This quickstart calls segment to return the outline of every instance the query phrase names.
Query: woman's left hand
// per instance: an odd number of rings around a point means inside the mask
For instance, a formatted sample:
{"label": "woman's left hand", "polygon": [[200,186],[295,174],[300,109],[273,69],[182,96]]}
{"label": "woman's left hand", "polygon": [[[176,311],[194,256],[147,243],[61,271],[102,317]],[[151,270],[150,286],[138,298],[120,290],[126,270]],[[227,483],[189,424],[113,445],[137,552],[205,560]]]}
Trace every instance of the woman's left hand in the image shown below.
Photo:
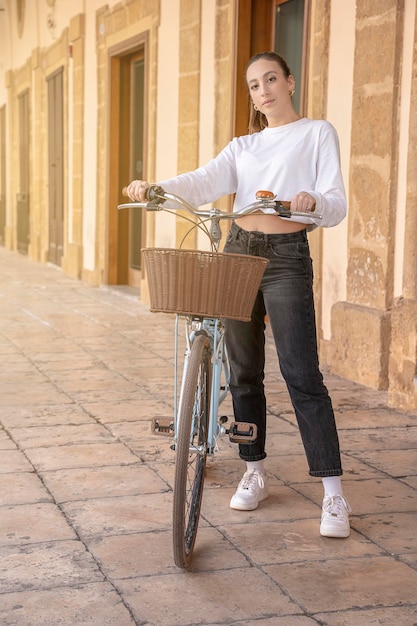
{"label": "woman's left hand", "polygon": [[292,198],[290,207],[291,211],[304,212],[306,213],[313,212],[315,208],[315,200],[312,195],[307,192],[301,191]]}

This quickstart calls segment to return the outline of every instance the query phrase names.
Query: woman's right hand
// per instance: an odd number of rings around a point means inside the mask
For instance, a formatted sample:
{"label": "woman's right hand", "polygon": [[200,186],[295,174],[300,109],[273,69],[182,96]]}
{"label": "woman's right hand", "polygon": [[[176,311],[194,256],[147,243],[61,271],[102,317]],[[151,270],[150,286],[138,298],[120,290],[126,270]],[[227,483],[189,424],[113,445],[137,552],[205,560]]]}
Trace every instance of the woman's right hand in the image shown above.
{"label": "woman's right hand", "polygon": [[146,195],[147,189],[151,186],[147,181],[139,180],[134,180],[127,186],[126,191],[128,197],[133,201],[142,202],[146,200]]}

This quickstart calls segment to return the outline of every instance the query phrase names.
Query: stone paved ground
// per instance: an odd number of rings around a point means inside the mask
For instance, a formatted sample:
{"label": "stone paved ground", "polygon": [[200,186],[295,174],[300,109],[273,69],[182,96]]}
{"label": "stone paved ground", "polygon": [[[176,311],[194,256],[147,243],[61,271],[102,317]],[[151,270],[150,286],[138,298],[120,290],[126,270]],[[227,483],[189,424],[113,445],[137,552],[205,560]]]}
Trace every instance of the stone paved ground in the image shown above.
{"label": "stone paved ground", "polygon": [[223,440],[220,455],[209,466],[194,566],[187,573],[173,566],[170,532],[174,459],[167,440],[150,435],[151,416],[171,413],[173,318],[152,314],[126,289],[96,289],[66,277],[58,268],[31,263],[27,258],[0,248],[0,475],[0,624],[5,626],[108,625],[195,626],[199,625],[270,626],[359,626],[380,624],[402,626],[417,625],[417,416],[388,409],[384,393],[372,391],[325,373],[337,413],[345,473],[345,492],[353,508],[351,538],[344,540],[321,539],[318,531],[322,493],[320,481],[310,479],[295,422],[269,341],[267,384],[269,403],[268,461],[271,495],[255,512],[234,512],[227,505],[243,469],[233,446]]}

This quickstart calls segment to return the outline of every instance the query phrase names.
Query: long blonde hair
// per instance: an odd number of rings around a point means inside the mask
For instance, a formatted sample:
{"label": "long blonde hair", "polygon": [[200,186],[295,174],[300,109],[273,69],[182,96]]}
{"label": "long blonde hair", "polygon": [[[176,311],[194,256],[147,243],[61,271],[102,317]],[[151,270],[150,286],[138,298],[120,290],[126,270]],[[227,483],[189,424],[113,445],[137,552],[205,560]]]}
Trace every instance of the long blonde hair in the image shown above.
{"label": "long blonde hair", "polygon": [[[268,51],[253,55],[247,64],[245,72],[245,76],[248,69],[254,62],[263,59],[276,62],[281,68],[286,78],[290,78],[291,72],[285,59],[278,54],[272,51]],[[268,126],[268,124],[266,116],[258,110],[255,110],[252,104],[252,101],[249,94],[249,108],[250,112],[249,117],[249,125],[248,130],[250,134],[261,131]]]}

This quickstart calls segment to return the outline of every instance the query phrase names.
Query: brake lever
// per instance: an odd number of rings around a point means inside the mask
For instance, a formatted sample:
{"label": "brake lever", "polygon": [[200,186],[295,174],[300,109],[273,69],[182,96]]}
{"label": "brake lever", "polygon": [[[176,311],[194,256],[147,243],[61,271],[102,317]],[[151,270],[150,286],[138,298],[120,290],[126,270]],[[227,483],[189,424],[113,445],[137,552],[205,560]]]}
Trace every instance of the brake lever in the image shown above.
{"label": "brake lever", "polygon": [[289,207],[286,207],[281,201],[277,200],[278,201],[274,201],[275,209],[276,212],[279,217],[283,217],[290,218],[292,214]]}

